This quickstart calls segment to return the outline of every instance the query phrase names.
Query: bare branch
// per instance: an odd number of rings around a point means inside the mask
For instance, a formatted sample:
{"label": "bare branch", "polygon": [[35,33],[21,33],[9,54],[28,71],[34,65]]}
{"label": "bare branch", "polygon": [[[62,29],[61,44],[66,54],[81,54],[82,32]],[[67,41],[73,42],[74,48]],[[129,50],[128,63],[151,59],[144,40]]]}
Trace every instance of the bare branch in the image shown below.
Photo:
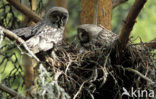
{"label": "bare branch", "polygon": [[35,56],[37,55],[33,55],[35,54],[30,50],[29,49],[26,44],[24,40],[17,36],[16,34],[9,30],[4,28],[1,26],[0,27],[0,28],[8,38],[15,40],[16,40],[16,42],[22,45],[23,45],[23,46],[28,52],[31,56],[39,62],[41,61]]}
{"label": "bare branch", "polygon": [[148,43],[144,45],[148,46],[147,47],[154,49],[156,49],[156,38],[152,40]]}
{"label": "bare branch", "polygon": [[113,8],[114,8],[120,5],[121,4],[122,4],[128,1],[129,0],[114,0],[113,4]]}
{"label": "bare branch", "polygon": [[27,97],[23,96],[15,91],[0,83],[0,89],[5,92],[9,94],[14,97],[18,97],[20,99],[30,99]]}
{"label": "bare branch", "polygon": [[123,26],[121,32],[119,36],[119,40],[118,38],[121,48],[125,48],[125,47],[127,44],[128,43],[130,34],[136,21],[136,19],[138,15],[143,7],[147,0],[135,0],[135,2],[130,10]]}
{"label": "bare branch", "polygon": [[18,10],[26,16],[33,20],[35,22],[37,22],[41,20],[41,19],[38,15],[28,8],[22,4],[20,3],[16,0],[6,0]]}

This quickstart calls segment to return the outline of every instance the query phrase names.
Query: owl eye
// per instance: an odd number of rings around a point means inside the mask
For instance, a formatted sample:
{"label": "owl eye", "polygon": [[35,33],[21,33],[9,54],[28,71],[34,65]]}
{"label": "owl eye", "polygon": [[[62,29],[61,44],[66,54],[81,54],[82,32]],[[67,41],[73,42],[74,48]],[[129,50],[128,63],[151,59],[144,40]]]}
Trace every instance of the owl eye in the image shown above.
{"label": "owl eye", "polygon": [[81,32],[79,36],[80,41],[86,43],[89,41],[89,35],[88,37],[87,33]]}
{"label": "owl eye", "polygon": [[81,33],[81,37],[84,38],[87,36],[83,33]]}
{"label": "owl eye", "polygon": [[58,15],[54,14],[53,13],[52,18],[57,18],[57,16]]}
{"label": "owl eye", "polygon": [[68,16],[63,16],[63,19],[66,19],[67,17]]}

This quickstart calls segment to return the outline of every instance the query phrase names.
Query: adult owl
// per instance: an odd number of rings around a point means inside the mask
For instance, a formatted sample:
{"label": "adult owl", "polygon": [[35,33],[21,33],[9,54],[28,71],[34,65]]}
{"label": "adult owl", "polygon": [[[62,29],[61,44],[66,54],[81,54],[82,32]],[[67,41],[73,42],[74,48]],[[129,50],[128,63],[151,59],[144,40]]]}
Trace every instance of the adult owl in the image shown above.
{"label": "adult owl", "polygon": [[112,43],[118,36],[114,33],[103,27],[92,24],[84,24],[79,26],[78,26],[77,30],[78,36],[78,40],[79,38],[80,43],[84,48],[88,49],[92,47],[94,44],[94,46],[98,46],[103,45],[101,46],[106,45]]}
{"label": "adult owl", "polygon": [[55,47],[53,46],[56,45],[60,45],[62,43],[63,39],[63,37],[65,26],[67,22],[69,15],[67,9],[60,7],[52,7],[54,8],[49,9],[45,16],[45,20],[44,18],[41,22],[38,22],[35,26],[31,27],[29,27],[13,30],[13,32],[17,34],[17,35],[21,37],[25,40],[27,45],[35,54],[40,52],[43,51],[47,51]]}

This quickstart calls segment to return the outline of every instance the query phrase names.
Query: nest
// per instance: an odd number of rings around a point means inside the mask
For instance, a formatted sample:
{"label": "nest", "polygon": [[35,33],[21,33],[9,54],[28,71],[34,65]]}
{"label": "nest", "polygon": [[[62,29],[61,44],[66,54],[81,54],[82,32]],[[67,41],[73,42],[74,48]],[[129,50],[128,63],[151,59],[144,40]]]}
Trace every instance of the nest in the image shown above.
{"label": "nest", "polygon": [[[56,48],[52,51],[50,55],[46,55],[46,56],[45,60],[48,65],[46,65],[46,69],[53,75],[54,75],[59,72],[61,72],[58,77],[57,81],[59,85],[60,86],[71,96],[69,97],[81,99],[82,98],[86,99],[91,98],[104,98],[108,97],[110,99],[117,99],[122,97],[122,96],[123,88],[129,90],[133,87],[134,89],[147,90],[154,90],[155,88],[154,83],[156,79],[155,74],[155,62],[154,57],[155,54],[148,48],[142,44],[137,45],[133,44],[129,44],[126,49],[120,51],[117,44],[113,44],[110,46],[105,46],[98,48],[93,49],[95,50],[86,50],[74,44],[64,44],[61,46]],[[119,57],[119,53],[123,53],[120,55]],[[123,96],[123,97],[127,97],[128,96]]]}
{"label": "nest", "polygon": [[[156,53],[147,47],[143,43],[135,44],[129,43],[126,48],[121,50],[119,45],[116,40],[114,43],[103,46],[104,45],[99,45],[99,47],[93,45],[90,50],[82,49],[79,45],[75,44],[69,44],[65,43],[62,45],[55,48],[47,53],[38,53],[38,57],[42,58],[37,69],[38,73],[34,82],[38,88],[31,88],[36,86],[32,86],[30,89],[26,89],[27,92],[33,89],[35,93],[35,98],[38,97],[42,99],[46,98],[51,99],[67,99],[71,98],[86,99],[94,98],[98,99],[105,98],[114,99],[129,98],[126,95],[122,96],[124,90],[130,91],[132,88],[138,90],[155,90],[156,86],[155,85],[156,80],[155,71],[155,65],[156,61],[155,58]],[[2,57],[0,61],[0,65],[4,64],[4,71],[7,66],[8,68],[7,62],[12,61],[13,67],[9,74],[10,74],[8,78],[1,81],[6,83],[10,87],[14,82],[16,85],[15,79],[19,80],[19,78],[23,78],[23,69],[18,58],[17,57],[16,53],[11,50],[17,48],[20,53],[24,55],[28,53],[22,51],[22,47],[14,42],[10,43],[11,41],[9,40],[9,44],[2,45],[0,53]],[[25,78],[21,80],[23,80],[22,85],[24,85]],[[7,93],[6,97],[10,97]],[[3,96],[2,91],[0,95]],[[140,94],[139,92],[135,94]],[[10,57],[14,56],[14,58]],[[17,90],[20,88],[16,88]]]}

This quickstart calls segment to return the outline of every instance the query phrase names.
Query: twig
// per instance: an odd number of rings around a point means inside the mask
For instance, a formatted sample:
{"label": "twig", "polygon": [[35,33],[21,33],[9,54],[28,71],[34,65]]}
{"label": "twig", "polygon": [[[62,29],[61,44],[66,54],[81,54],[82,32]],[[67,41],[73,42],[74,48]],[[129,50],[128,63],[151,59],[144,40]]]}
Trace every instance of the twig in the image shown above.
{"label": "twig", "polygon": [[143,7],[147,0],[135,0],[135,2],[130,10],[123,26],[121,32],[119,36],[119,40],[118,38],[120,44],[119,44],[121,48],[125,48],[129,40],[129,37],[134,25],[136,21],[136,19],[138,15]]}
{"label": "twig", "polygon": [[76,99],[77,97],[80,93],[84,85],[88,80],[87,80],[83,82],[80,87],[76,94],[74,95],[73,99]]}
{"label": "twig", "polygon": [[35,22],[37,22],[41,20],[41,19],[38,15],[28,8],[22,4],[20,3],[16,0],[7,0],[10,4],[14,6],[15,8],[21,12],[26,16],[28,17]]}
{"label": "twig", "polygon": [[132,72],[136,74],[145,80],[149,82],[151,82],[149,83],[153,85],[156,84],[156,82],[153,81],[147,77],[142,74],[138,71],[131,68],[125,68],[126,70]]}
{"label": "twig", "polygon": [[65,69],[65,73],[67,76],[67,72],[69,68],[70,65],[71,67],[72,61],[69,56],[68,54],[69,59],[69,63],[67,64],[67,68]]}
{"label": "twig", "polygon": [[114,8],[120,5],[121,4],[122,4],[128,1],[129,0],[114,0],[113,4],[113,8]]}
{"label": "twig", "polygon": [[156,38],[152,40],[148,43],[144,45],[148,46],[147,47],[154,49],[156,49]]}
{"label": "twig", "polygon": [[5,92],[11,95],[12,96],[17,97],[21,99],[30,99],[27,97],[23,96],[15,91],[0,83],[0,89]]}

